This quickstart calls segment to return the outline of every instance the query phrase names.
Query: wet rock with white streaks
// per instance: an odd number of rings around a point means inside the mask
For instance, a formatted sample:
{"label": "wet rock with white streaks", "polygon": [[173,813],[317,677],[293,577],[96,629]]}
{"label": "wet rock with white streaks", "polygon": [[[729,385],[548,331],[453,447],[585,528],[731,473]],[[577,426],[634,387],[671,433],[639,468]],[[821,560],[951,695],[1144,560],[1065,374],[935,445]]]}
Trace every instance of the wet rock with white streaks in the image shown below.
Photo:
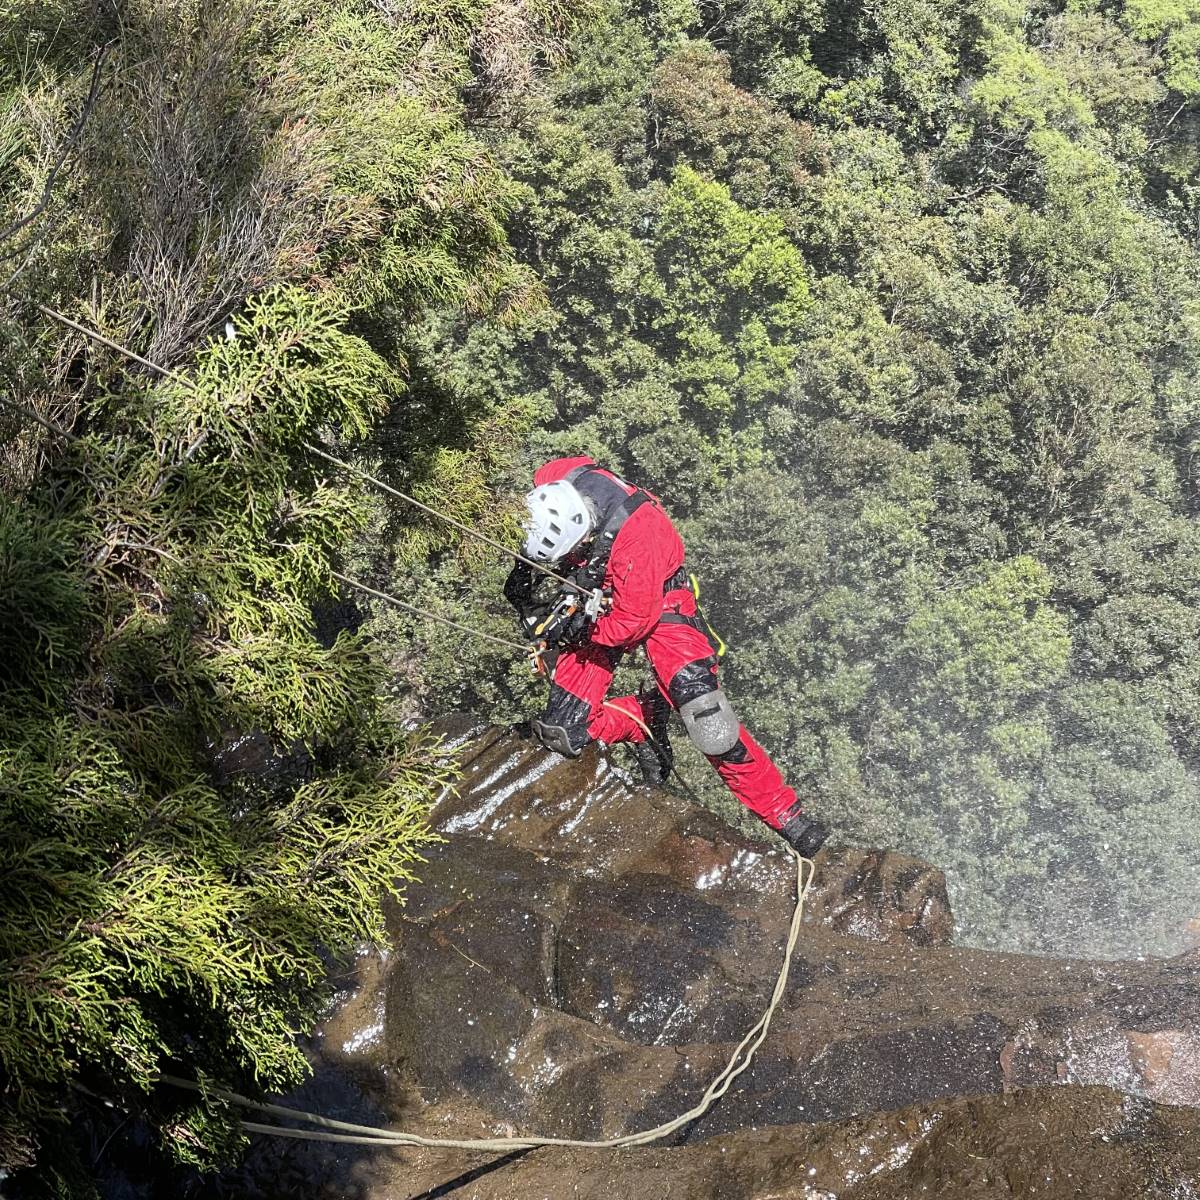
{"label": "wet rock with white streaks", "polygon": [[[794,888],[795,872],[779,841],[764,828],[761,837],[750,837],[680,796],[664,790],[633,786],[596,745],[588,746],[578,760],[567,760],[544,750],[523,731],[486,728],[462,721],[446,723],[451,745],[457,744],[464,770],[461,782],[435,806],[431,820],[440,833],[481,837],[552,858],[556,863],[587,875],[612,877],[630,873],[661,874],[687,889],[743,894],[755,904],[769,905],[776,896],[782,909]],[[820,853],[821,869],[808,900],[808,920],[882,942],[946,945],[952,940],[953,923],[943,872],[920,860],[891,851],[844,848]]]}
{"label": "wet rock with white streaks", "polygon": [[[882,850],[823,851],[786,988],[765,1044],[722,1101],[660,1148],[601,1158],[582,1152],[537,1152],[490,1175],[479,1160],[421,1153],[392,1170],[377,1151],[356,1176],[363,1200],[419,1195],[452,1182],[454,1194],[482,1200],[517,1195],[559,1200],[616,1195],[743,1200],[890,1200],[926,1194],[985,1200],[1023,1196],[1200,1200],[1188,1181],[1198,1123],[1190,1109],[1157,1108],[1152,1099],[1185,1106],[1200,1100],[1200,956],[1155,962],[1086,962],[954,948],[942,874],[927,864]],[[595,748],[567,763],[512,730],[463,732],[464,784],[439,802],[433,820],[447,840],[433,847],[405,906],[387,911],[396,946],[377,977],[375,998],[356,1001],[364,1038],[344,1030],[313,1045],[321,1078],[350,1079],[396,1122],[445,1137],[516,1133],[595,1139],[650,1128],[689,1109],[762,1013],[778,968],[793,904],[794,861],[767,838],[751,839],[667,791],[632,786]],[[312,1175],[305,1194],[345,1195]]]}

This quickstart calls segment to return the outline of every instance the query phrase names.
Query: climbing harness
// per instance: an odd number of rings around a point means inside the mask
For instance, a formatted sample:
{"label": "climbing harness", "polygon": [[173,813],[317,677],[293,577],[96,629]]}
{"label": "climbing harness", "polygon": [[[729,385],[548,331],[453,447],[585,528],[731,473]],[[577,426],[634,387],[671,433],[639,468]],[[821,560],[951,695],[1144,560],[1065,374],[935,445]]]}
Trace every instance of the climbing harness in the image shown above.
{"label": "climbing harness", "polygon": [[696,611],[694,616],[670,610],[664,612],[659,619],[659,624],[683,624],[691,626],[701,633],[708,641],[716,658],[721,659],[727,651],[726,644],[713,628],[703,611],[700,602],[700,588],[696,574],[687,574],[682,566],[664,585],[664,593],[690,587],[695,601]]}

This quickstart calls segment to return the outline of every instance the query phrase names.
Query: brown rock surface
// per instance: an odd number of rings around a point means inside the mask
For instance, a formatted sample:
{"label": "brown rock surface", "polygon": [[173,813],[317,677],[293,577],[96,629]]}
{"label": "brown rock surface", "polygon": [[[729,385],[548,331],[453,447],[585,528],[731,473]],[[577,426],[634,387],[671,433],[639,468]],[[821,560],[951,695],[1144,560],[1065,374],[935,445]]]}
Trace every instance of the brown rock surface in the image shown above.
{"label": "brown rock surface", "polygon": [[[929,1196],[1155,1197],[1197,1200],[1197,1112],[1152,1103],[1196,1104],[1200,1027],[1200,963],[1193,955],[1155,963],[1058,960],[954,948],[943,880],[935,868],[887,851],[823,852],[784,1000],[756,1061],[719,1105],[662,1149],[565,1155],[538,1150],[446,1192],[429,1190],[484,1160],[443,1153],[259,1147],[250,1175],[279,1181],[300,1161],[305,1193],[382,1197],[743,1197],[764,1200]],[[650,1127],[690,1107],[760,1013],[773,983],[790,913],[794,867],[789,857],[668,793],[634,787],[595,750],[568,764],[511,733],[489,730],[461,736],[465,781],[433,814],[447,841],[434,849],[405,907],[388,916],[397,945],[313,1049],[319,1077],[298,1105],[348,1117],[456,1137],[516,1133],[595,1138]]]}
{"label": "brown rock surface", "polygon": [[[794,886],[794,869],[775,841],[748,837],[688,800],[667,791],[632,786],[594,744],[575,762],[545,752],[529,739],[513,731],[463,723],[447,726],[450,744],[460,746],[464,774],[454,794],[444,796],[433,812],[433,823],[443,834],[479,837],[548,858],[565,869],[590,876],[610,877],[640,873],[663,875],[685,889],[749,894],[765,904],[777,896],[784,905]],[[953,936],[953,923],[943,873],[925,862],[892,851],[843,848],[821,853],[821,868],[807,902],[807,920],[875,941],[921,945],[949,945]]]}
{"label": "brown rock surface", "polygon": [[[420,1200],[442,1194],[461,1200],[761,1200],[918,1200],[923,1196],[965,1200],[1193,1200],[1200,1175],[1200,1113],[1156,1106],[1101,1087],[1063,1090],[1033,1089],[1013,1094],[942,1101],[815,1126],[784,1126],[719,1136],[696,1145],[612,1152],[541,1149],[508,1161],[477,1157],[449,1167],[444,1157],[427,1153],[407,1155],[402,1184],[379,1182],[371,1195]],[[451,1193],[437,1190],[462,1179]]]}
{"label": "brown rock surface", "polygon": [[[445,1200],[797,1200],[1193,1200],[1200,1195],[1200,1114],[1195,1109],[1157,1105],[1107,1088],[1073,1086],[1019,1090],[1010,1094],[948,1099],[826,1123],[748,1129],[681,1146],[664,1145],[618,1151],[548,1148],[497,1156],[443,1150],[343,1147],[289,1142],[270,1143],[221,1194],[270,1200]],[[431,1136],[503,1132],[481,1111],[458,1103],[413,1109],[404,1126]]]}

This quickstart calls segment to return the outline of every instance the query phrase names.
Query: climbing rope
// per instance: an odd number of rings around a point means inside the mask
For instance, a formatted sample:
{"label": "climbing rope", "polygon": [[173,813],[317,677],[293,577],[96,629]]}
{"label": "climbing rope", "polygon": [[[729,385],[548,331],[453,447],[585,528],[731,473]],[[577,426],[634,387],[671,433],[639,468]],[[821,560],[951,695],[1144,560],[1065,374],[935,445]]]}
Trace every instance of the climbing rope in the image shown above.
{"label": "climbing rope", "polygon": [[[368,473],[360,468],[331,454],[310,442],[302,440],[300,444],[308,451],[353,474],[467,535],[541,572],[566,587],[586,596],[588,591],[544,564],[529,558]],[[167,378],[195,391],[195,383],[179,373],[153,362],[112,339],[42,304],[35,304],[38,311],[87,337],[120,353]],[[53,431],[74,440],[74,435],[51,424],[30,410],[14,404],[32,418]]]}
{"label": "climbing rope", "polygon": [[[658,740],[644,721],[614,701],[603,700],[602,706],[623,715],[639,726],[652,744],[659,745]],[[689,798],[701,808],[706,806],[684,776],[679,771],[672,759],[670,771]]]}
{"label": "climbing rope", "polygon": [[259,1101],[234,1092],[206,1086],[173,1075],[161,1075],[162,1082],[210,1096],[252,1111],[318,1126],[318,1130],[304,1130],[245,1120],[241,1125],[249,1132],[294,1139],[367,1145],[401,1145],[492,1152],[503,1152],[547,1146],[587,1149],[614,1149],[646,1145],[664,1139],[704,1115],[729,1089],[735,1079],[747,1069],[766,1036],[784,994],[802,922],[805,900],[813,880],[814,863],[787,847],[796,864],[796,901],[788,932],[782,962],[770,999],[763,1013],[738,1044],[727,1063],[707,1087],[697,1104],[673,1119],[645,1131],[596,1140],[532,1137],[458,1139],[430,1137],[338,1120],[307,1111]]}
{"label": "climbing rope", "polygon": [[388,484],[358,467],[336,457],[306,441],[301,441],[304,448],[335,465],[356,475],[387,493],[393,495],[475,539],[538,570],[581,595],[589,595],[588,591],[550,568],[517,552]]}
{"label": "climbing rope", "polygon": [[[466,535],[526,564],[581,595],[588,595],[587,591],[566,577],[445,514],[350,463],[303,439],[300,444],[309,452],[370,483],[381,490],[438,519]],[[533,652],[532,647],[469,627],[429,610],[407,602],[332,569],[330,575],[348,586],[373,596],[428,621],[466,633],[478,639],[515,650],[527,656]],[[144,357],[118,342],[42,304],[36,304],[37,311],[65,326],[194,391],[194,383],[179,373]],[[78,441],[76,435],[54,424],[27,407],[1,396],[0,402],[32,419],[51,432],[72,441]]]}
{"label": "climbing rope", "polygon": [[413,614],[468,634],[479,639],[517,650],[523,654],[530,654],[530,646],[506,639],[478,630],[409,603],[331,569],[331,576],[347,585],[365,592]]}

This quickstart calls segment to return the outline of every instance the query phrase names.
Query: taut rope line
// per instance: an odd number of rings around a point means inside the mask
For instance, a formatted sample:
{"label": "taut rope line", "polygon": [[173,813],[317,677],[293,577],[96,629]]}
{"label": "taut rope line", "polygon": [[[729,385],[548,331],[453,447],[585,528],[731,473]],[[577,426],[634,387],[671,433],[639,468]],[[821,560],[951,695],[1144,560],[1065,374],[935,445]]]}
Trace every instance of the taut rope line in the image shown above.
{"label": "taut rope line", "polygon": [[382,490],[435,517],[454,528],[481,542],[502,552],[505,556],[514,558],[536,569],[582,595],[588,595],[588,591],[546,566],[521,554],[403,492],[361,469],[328,453],[311,443],[302,441],[304,448],[324,459],[358,476]]}
{"label": "taut rope line", "polygon": [[[620,705],[612,701],[604,700],[602,706],[620,713],[628,718],[641,728],[650,742],[657,745],[658,741],[646,723]],[[705,807],[700,798],[684,776],[679,771],[672,760],[670,770],[691,800],[701,808]]]}
{"label": "taut rope line", "polygon": [[[587,591],[545,565],[523,555],[375,477],[350,463],[332,455],[306,440],[301,440],[301,445],[308,451],[353,474],[475,539],[539,571],[574,591],[587,595]],[[195,384],[180,373],[155,363],[93,329],[87,327],[44,305],[36,304],[38,311],[89,338],[118,352],[169,379],[195,391]],[[36,414],[22,408],[31,417],[52,430],[73,439],[74,435],[52,425]]]}
{"label": "taut rope line", "polygon": [[365,592],[407,611],[481,639],[528,654],[531,647],[478,630],[401,600],[391,594],[381,591],[352,578],[331,570],[331,576],[347,585]]}

